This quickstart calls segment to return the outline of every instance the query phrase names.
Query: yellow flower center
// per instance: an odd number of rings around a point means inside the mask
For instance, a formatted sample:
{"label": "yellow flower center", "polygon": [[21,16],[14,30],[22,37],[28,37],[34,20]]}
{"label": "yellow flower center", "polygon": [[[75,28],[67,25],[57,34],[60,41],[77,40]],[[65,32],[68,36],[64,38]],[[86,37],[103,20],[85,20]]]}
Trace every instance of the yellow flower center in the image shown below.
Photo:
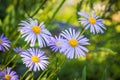
{"label": "yellow flower center", "polygon": [[41,32],[41,28],[38,26],[34,26],[33,25],[32,30],[35,34],[39,34]]}
{"label": "yellow flower center", "polygon": [[96,19],[91,17],[87,20],[89,20],[89,23],[94,24],[96,23]]}
{"label": "yellow flower center", "polygon": [[2,40],[0,40],[0,44],[2,44]]}
{"label": "yellow flower center", "polygon": [[60,42],[56,42],[56,46],[60,46],[62,44]]}
{"label": "yellow flower center", "polygon": [[10,80],[11,76],[8,74],[6,74],[5,77],[6,80]]}
{"label": "yellow flower center", "polygon": [[69,41],[70,46],[74,47],[78,46],[78,41],[75,39],[73,38],[70,40]]}
{"label": "yellow flower center", "polygon": [[36,63],[37,62],[39,62],[39,58],[37,56],[33,56],[32,55],[31,60]]}

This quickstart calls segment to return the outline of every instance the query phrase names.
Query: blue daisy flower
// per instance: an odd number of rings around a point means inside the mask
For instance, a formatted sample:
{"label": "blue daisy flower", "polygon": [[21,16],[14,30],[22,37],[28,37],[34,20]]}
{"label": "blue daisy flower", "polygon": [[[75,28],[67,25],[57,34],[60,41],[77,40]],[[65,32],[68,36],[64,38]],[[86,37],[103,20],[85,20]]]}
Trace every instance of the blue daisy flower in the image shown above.
{"label": "blue daisy flower", "polygon": [[41,68],[42,70],[46,69],[46,68],[49,63],[47,60],[48,58],[44,53],[44,52],[37,48],[30,48],[30,49],[22,51],[20,55],[21,55],[23,62],[26,66],[27,67],[32,71],[32,70],[35,71],[35,72],[40,70]]}
{"label": "blue daisy flower", "polygon": [[15,51],[13,52],[19,53],[23,50],[22,49],[21,47],[17,47],[13,49]]}
{"label": "blue daisy flower", "polygon": [[90,32],[94,34],[97,33],[104,33],[103,28],[105,31],[106,28],[104,24],[103,23],[103,19],[99,19],[101,18],[98,16],[96,16],[96,15],[93,11],[92,15],[88,15],[86,12],[82,11],[83,12],[78,12],[78,16],[79,15],[83,17],[85,18],[79,18],[79,21],[80,23],[85,25],[86,26],[85,29],[89,29],[90,27]]}
{"label": "blue daisy flower", "polygon": [[3,52],[6,50],[4,49],[9,50],[10,46],[10,42],[11,43],[8,39],[8,38],[4,36],[4,35],[3,33],[0,37],[0,51],[4,51]]}
{"label": "blue daisy flower", "polygon": [[75,58],[79,58],[81,56],[85,56],[85,52],[88,52],[88,50],[85,46],[84,48],[85,45],[89,45],[89,42],[88,41],[90,40],[83,36],[80,36],[80,32],[75,32],[75,30],[70,28],[69,29],[69,30],[62,31],[62,33],[60,35],[66,39],[66,43],[65,41],[64,46],[62,46],[61,51],[62,52],[68,57],[66,58],[72,58],[70,59]]}
{"label": "blue daisy flower", "polygon": [[19,80],[19,78],[16,72],[14,71],[12,71],[12,69],[8,67],[1,72],[0,73],[0,80]]}
{"label": "blue daisy flower", "polygon": [[63,39],[60,35],[59,37],[55,36],[56,37],[51,37],[49,41],[48,46],[51,46],[49,47],[53,50],[51,51],[56,51],[54,52],[59,51],[60,51],[60,50],[63,45],[65,41],[65,39]]}
{"label": "blue daisy flower", "polygon": [[20,25],[19,23],[20,27],[18,31],[20,31],[22,33],[22,37],[26,37],[25,40],[26,41],[29,43],[30,42],[31,42],[30,45],[32,48],[35,44],[36,40],[36,38],[40,47],[45,47],[48,41],[49,36],[51,36],[51,33],[44,27],[44,23],[43,22],[38,25],[38,21],[36,20],[34,20],[30,18],[26,21],[21,21]]}

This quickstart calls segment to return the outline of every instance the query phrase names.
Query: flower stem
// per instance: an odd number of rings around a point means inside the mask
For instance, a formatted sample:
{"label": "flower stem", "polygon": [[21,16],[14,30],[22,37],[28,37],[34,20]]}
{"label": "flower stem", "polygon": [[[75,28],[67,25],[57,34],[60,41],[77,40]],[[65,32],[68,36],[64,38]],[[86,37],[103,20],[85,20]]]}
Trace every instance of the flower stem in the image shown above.
{"label": "flower stem", "polygon": [[23,49],[25,49],[29,43],[25,44],[22,48]]}
{"label": "flower stem", "polygon": [[43,71],[42,74],[41,73],[37,80],[41,80],[41,78],[47,70],[47,69]]}
{"label": "flower stem", "polygon": [[60,68],[64,63],[66,59],[65,56],[63,60],[62,58],[63,62],[62,60],[61,64],[59,64],[59,68],[57,67],[50,75],[46,80],[51,80],[51,79],[53,76]]}
{"label": "flower stem", "polygon": [[81,36],[85,33],[86,29],[85,29],[81,32],[80,36]]}
{"label": "flower stem", "polygon": [[13,44],[12,47],[14,48],[19,39],[20,39],[21,35],[20,33],[16,40]]}
{"label": "flower stem", "polygon": [[66,0],[62,0],[62,1],[55,11],[49,21],[48,19],[48,22],[45,22],[48,24],[53,21],[53,20],[55,17],[57,13],[63,5],[64,4]]}
{"label": "flower stem", "polygon": [[[18,56],[16,55],[10,60],[8,61],[10,62],[6,62],[8,63],[4,66],[3,66],[2,70],[3,69],[6,67],[8,66],[6,65],[8,65],[14,60],[16,60],[14,59]],[[25,44],[22,48],[23,50],[28,44],[29,43]]]}
{"label": "flower stem", "polygon": [[30,70],[28,69],[23,75],[20,79],[20,80],[24,80],[23,79],[25,76]]}
{"label": "flower stem", "polygon": [[12,49],[13,49],[20,38],[21,36],[21,34],[19,34],[19,35],[13,44],[11,50],[9,52],[8,51],[5,61],[6,59],[5,64],[7,60],[8,62],[9,55],[12,51]]}
{"label": "flower stem", "polygon": [[14,57],[10,60],[8,61],[6,65],[1,68],[3,69],[9,65],[17,56],[18,55],[14,55]]}
{"label": "flower stem", "polygon": [[31,77],[32,79],[30,80],[34,80],[34,72],[32,72],[32,76]]}
{"label": "flower stem", "polygon": [[62,6],[64,4],[65,0],[62,0],[62,1],[54,13],[51,18],[52,19],[53,19],[59,10]]}

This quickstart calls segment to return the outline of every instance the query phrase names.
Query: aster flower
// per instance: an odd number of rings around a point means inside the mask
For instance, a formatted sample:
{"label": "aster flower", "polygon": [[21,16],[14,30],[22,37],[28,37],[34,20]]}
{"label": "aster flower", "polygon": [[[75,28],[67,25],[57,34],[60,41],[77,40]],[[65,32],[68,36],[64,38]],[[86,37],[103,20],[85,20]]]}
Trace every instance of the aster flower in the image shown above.
{"label": "aster flower", "polygon": [[21,47],[17,47],[13,49],[14,51],[14,52],[18,53],[22,51],[22,48]]}
{"label": "aster flower", "polygon": [[9,50],[10,46],[10,42],[11,43],[8,39],[8,38],[4,36],[4,35],[3,33],[0,37],[0,51],[4,51],[3,52],[6,50],[4,49]]}
{"label": "aster flower", "polygon": [[85,29],[89,29],[90,27],[90,32],[94,34],[97,33],[104,33],[103,29],[107,29],[106,28],[103,23],[103,21],[102,23],[103,19],[100,19],[98,15],[97,17],[95,13],[92,13],[92,15],[88,15],[86,12],[82,11],[83,12],[78,12],[78,16],[79,15],[83,17],[85,18],[79,18],[79,21],[80,23],[85,25],[86,26]]}
{"label": "aster flower", "polygon": [[75,32],[74,28],[73,31],[70,27],[69,30],[62,31],[62,33],[60,35],[66,39],[66,43],[65,41],[64,46],[62,46],[61,51],[62,52],[68,57],[66,58],[72,58],[70,59],[75,58],[79,58],[81,56],[85,56],[85,52],[88,52],[88,50],[85,46],[84,48],[85,45],[89,45],[88,41],[89,41],[86,37],[82,36],[80,36],[80,32]]}
{"label": "aster flower", "polygon": [[38,25],[38,21],[36,20],[34,20],[30,18],[26,21],[20,21],[22,22],[18,25],[20,25],[18,32],[19,30],[22,34],[22,37],[26,37],[25,40],[26,41],[29,43],[30,41],[30,45],[32,48],[35,44],[37,38],[38,42],[38,43],[40,47],[45,47],[47,42],[48,42],[48,39],[50,35],[51,37],[51,33],[44,27],[44,23],[43,22]]}
{"label": "aster flower", "polygon": [[8,67],[1,72],[0,73],[0,80],[19,80],[19,78],[15,71],[12,71],[12,69]]}
{"label": "aster flower", "polygon": [[56,52],[56,51],[60,51],[61,48],[65,41],[61,36],[57,37],[56,35],[55,37],[51,37],[49,41],[48,46],[50,46],[51,49]]}
{"label": "aster flower", "polygon": [[30,48],[30,49],[22,51],[21,54],[21,55],[23,62],[26,66],[27,67],[31,70],[35,71],[39,71],[40,69],[44,70],[47,66],[49,62],[47,61],[48,57],[47,58],[45,54],[44,53],[44,52],[37,48]]}

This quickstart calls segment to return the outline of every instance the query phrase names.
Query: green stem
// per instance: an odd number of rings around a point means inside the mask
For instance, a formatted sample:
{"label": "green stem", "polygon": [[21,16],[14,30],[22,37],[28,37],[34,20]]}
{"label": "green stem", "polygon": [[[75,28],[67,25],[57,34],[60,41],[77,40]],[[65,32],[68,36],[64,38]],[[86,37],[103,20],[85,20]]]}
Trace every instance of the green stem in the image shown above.
{"label": "green stem", "polygon": [[3,69],[9,65],[17,56],[16,54],[12,59],[8,61],[6,65],[2,67],[4,68],[1,69]]}
{"label": "green stem", "polygon": [[[8,61],[6,65],[2,67],[4,68],[1,69],[3,69],[9,65],[13,60],[16,60],[14,59],[18,56],[16,54],[12,59]],[[22,49],[24,49],[28,44],[27,42],[26,46],[25,44]],[[17,38],[16,42],[18,40]]]}
{"label": "green stem", "polygon": [[22,48],[23,49],[25,49],[29,43],[25,44]]}
{"label": "green stem", "polygon": [[[49,78],[52,78],[54,74],[58,71],[59,68],[56,68],[50,75],[46,80],[52,80]],[[59,66],[60,67],[63,65],[66,59],[65,57],[62,62]]]}
{"label": "green stem", "polygon": [[80,36],[81,36],[85,33],[86,29],[85,29],[81,32]]}
{"label": "green stem", "polygon": [[35,16],[41,8],[47,1],[48,0],[43,0],[43,3],[42,1],[38,9],[30,16],[31,18]]}
{"label": "green stem", "polygon": [[41,73],[37,80],[41,80],[41,78],[47,70],[47,69],[43,71],[42,74]]}
{"label": "green stem", "polygon": [[59,10],[62,6],[66,0],[62,0],[62,1],[58,7],[53,14],[50,20],[49,19],[50,23],[54,18]]}
{"label": "green stem", "polygon": [[34,72],[32,72],[32,78],[31,76],[32,80],[34,80]]}
{"label": "green stem", "polygon": [[23,79],[25,76],[30,70],[28,69],[23,75],[20,79],[20,80],[24,80]]}
{"label": "green stem", "polygon": [[8,60],[10,52],[11,53],[13,48],[14,48],[19,39],[20,39],[21,35],[20,33],[19,35],[15,41],[12,46],[12,49],[6,54],[9,54],[7,55],[5,61],[6,59],[5,64]]}
{"label": "green stem", "polygon": [[12,64],[14,65],[11,66],[12,70],[16,65],[17,63],[16,62]]}
{"label": "green stem", "polygon": [[13,49],[20,38],[21,36],[21,35],[20,33],[16,40],[13,44]]}

